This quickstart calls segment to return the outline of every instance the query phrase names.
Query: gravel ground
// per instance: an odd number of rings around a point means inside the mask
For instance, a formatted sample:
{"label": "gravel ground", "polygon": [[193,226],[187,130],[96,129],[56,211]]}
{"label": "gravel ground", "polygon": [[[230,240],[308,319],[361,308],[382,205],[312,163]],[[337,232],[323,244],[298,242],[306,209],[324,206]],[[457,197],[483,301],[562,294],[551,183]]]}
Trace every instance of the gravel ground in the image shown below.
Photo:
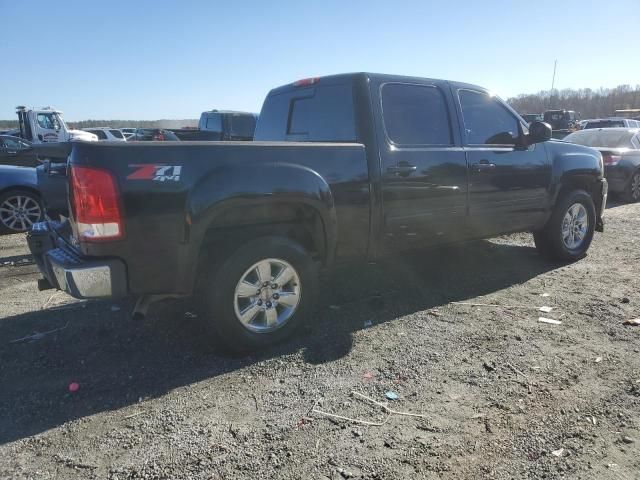
{"label": "gravel ground", "polygon": [[[256,478],[383,479],[416,478],[473,479],[549,478],[640,479],[640,327],[624,326],[623,321],[639,317],[640,205],[619,205],[608,208],[606,233],[597,235],[587,258],[570,265],[547,263],[535,253],[530,235],[516,235],[412,255],[374,266],[342,268],[324,282],[322,311],[294,340],[258,356],[233,360],[216,354],[201,335],[188,302],[168,302],[154,306],[143,322],[129,320],[132,303],[80,302],[53,291],[37,292],[37,274],[21,234],[0,238],[0,478],[217,479]],[[423,416],[389,415],[380,407],[351,394],[355,390],[397,410]],[[317,410],[383,425],[366,425],[334,419],[312,411]],[[561,325],[539,323],[538,316],[561,320]],[[387,401],[385,392],[396,392],[398,400]],[[472,306],[453,302],[481,303],[501,306]],[[554,307],[548,314],[535,310],[541,306]]]}

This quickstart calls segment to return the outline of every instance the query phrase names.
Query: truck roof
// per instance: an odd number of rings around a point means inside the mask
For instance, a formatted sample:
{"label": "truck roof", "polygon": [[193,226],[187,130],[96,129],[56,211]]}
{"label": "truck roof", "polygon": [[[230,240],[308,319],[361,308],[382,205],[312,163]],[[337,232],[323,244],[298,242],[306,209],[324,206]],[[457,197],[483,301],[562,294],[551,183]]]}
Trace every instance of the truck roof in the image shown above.
{"label": "truck roof", "polygon": [[269,94],[276,94],[288,91],[292,89],[319,84],[332,84],[343,83],[346,81],[352,80],[358,77],[363,77],[372,80],[381,80],[387,82],[392,82],[396,81],[403,82],[414,82],[435,81],[440,82],[445,81],[455,87],[470,88],[486,92],[490,92],[486,88],[467,83],[425,77],[407,76],[366,72],[354,72],[317,77],[313,77],[300,80],[272,89]]}

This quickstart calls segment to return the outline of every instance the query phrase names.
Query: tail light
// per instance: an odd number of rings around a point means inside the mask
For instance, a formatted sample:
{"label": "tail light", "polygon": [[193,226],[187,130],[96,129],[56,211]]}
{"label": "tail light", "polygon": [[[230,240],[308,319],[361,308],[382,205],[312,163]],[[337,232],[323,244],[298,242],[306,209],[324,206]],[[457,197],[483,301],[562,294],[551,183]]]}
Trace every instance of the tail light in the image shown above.
{"label": "tail light", "polygon": [[70,178],[70,192],[72,212],[77,225],[79,241],[94,242],[122,239],[124,235],[122,214],[115,180],[111,173],[105,170],[79,166],[72,166]]}
{"label": "tail light", "polygon": [[603,154],[603,162],[605,166],[615,166],[621,160],[621,156],[619,155]]}
{"label": "tail light", "polygon": [[159,132],[159,133],[154,134],[153,139],[155,141],[165,141],[165,137],[164,137],[163,133]]}

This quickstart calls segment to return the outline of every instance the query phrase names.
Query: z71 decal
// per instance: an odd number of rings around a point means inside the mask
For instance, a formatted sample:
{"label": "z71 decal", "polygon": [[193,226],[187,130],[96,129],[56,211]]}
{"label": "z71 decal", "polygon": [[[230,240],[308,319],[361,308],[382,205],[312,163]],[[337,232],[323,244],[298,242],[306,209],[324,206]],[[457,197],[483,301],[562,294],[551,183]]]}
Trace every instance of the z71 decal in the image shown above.
{"label": "z71 decal", "polygon": [[179,181],[181,173],[181,166],[179,166],[144,164],[146,165],[129,165],[130,169],[134,167],[135,171],[127,176],[127,180],[149,180],[162,182],[169,181]]}

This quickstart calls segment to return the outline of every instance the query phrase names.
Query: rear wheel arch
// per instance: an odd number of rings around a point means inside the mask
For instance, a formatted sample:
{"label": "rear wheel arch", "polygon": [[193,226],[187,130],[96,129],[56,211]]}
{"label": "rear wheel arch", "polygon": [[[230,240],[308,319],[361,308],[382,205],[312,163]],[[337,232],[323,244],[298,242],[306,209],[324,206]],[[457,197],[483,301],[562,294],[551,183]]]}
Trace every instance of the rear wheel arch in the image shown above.
{"label": "rear wheel arch", "polygon": [[335,220],[329,211],[322,214],[318,206],[309,203],[278,201],[273,201],[263,201],[250,205],[232,205],[219,211],[207,222],[207,226],[200,235],[196,270],[201,271],[204,265],[217,262],[230,252],[249,242],[261,237],[275,236],[289,239],[301,245],[315,261],[323,265],[332,264],[335,247]]}

